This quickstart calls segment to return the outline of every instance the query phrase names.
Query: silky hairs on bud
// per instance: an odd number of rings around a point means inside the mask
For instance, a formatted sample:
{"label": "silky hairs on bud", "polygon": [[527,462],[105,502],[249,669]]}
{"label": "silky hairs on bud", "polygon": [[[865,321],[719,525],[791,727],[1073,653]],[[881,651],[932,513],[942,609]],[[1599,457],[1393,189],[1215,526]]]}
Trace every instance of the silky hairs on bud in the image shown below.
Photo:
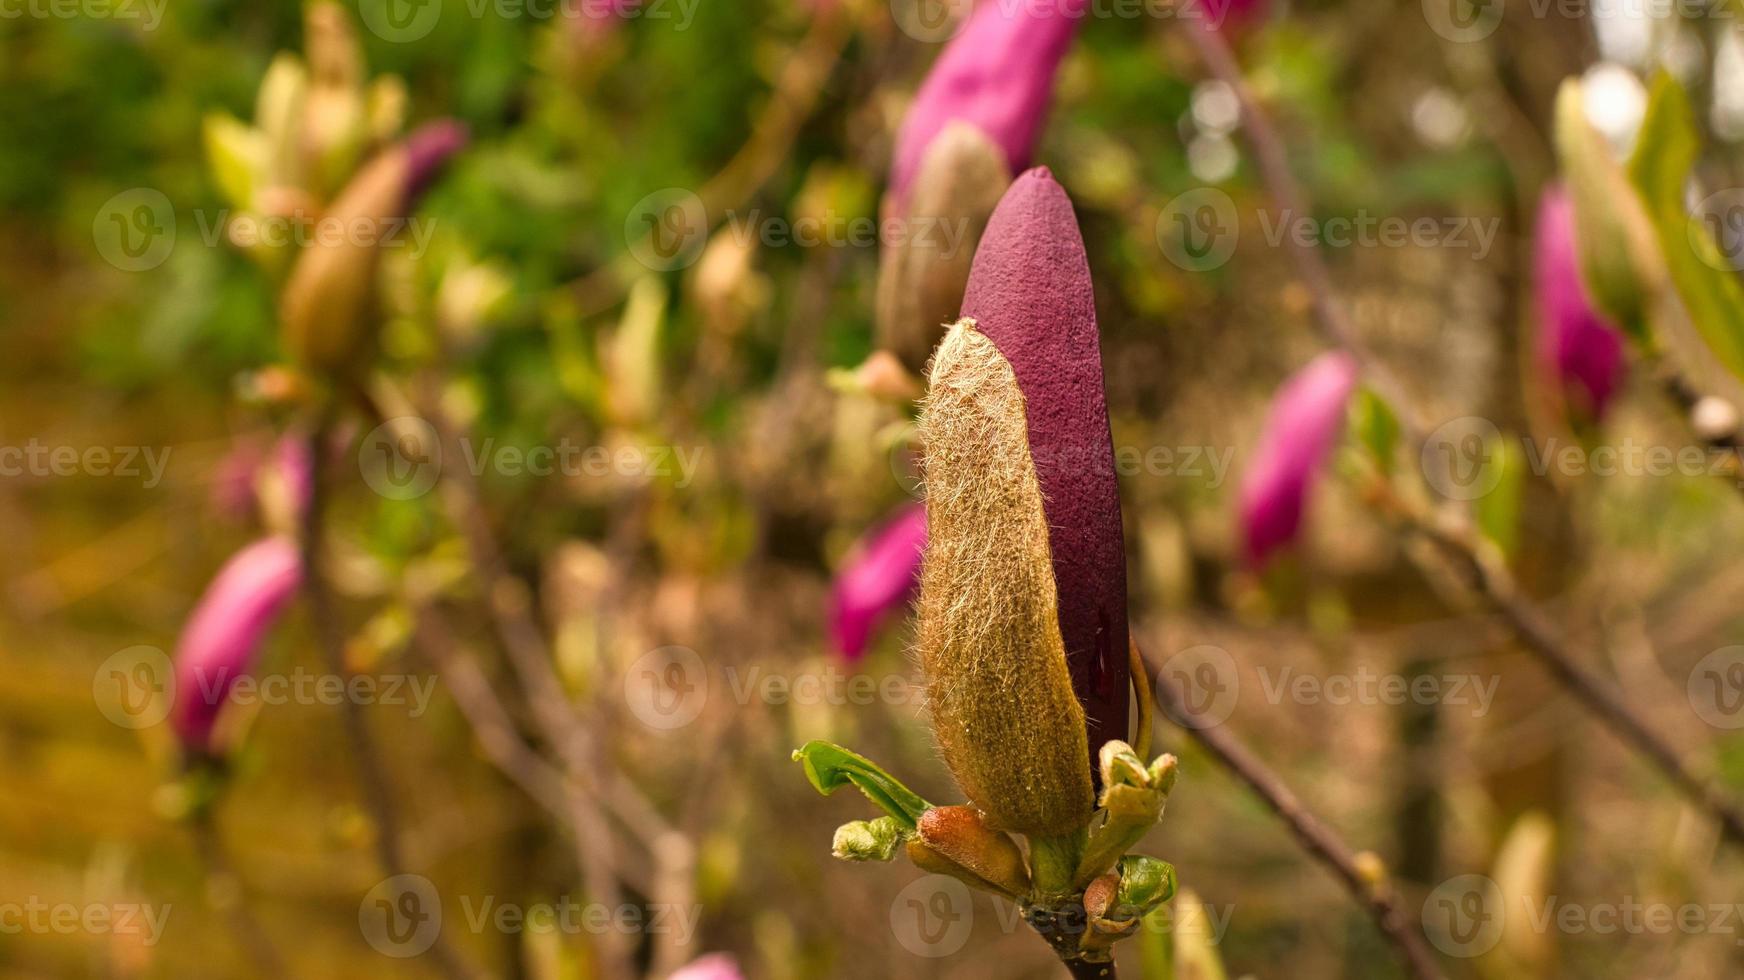
{"label": "silky hairs on bud", "polygon": [[1085,826],[1092,811],[1092,794],[1084,713],[1073,691],[1060,631],[1048,525],[1029,444],[1024,399],[1009,363],[969,319],[952,327],[935,355],[920,424],[924,444],[929,539],[923,563],[917,647],[927,679],[934,734],[946,763],[969,800],[987,816],[990,827],[1032,835],[1059,836]]}

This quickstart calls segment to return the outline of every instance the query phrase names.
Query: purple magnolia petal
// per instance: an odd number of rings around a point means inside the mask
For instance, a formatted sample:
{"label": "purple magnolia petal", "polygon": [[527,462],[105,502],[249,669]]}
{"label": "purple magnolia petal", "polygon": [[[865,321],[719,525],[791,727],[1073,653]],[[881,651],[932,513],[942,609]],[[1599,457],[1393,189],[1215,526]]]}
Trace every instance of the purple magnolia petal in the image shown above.
{"label": "purple magnolia petal", "polygon": [[962,310],[1008,361],[1026,402],[1029,444],[1050,530],[1050,554],[1057,587],[1058,619],[1074,690],[1086,713],[1090,751],[1093,757],[1107,739],[1128,739],[1129,651],[1123,530],[1090,270],[1071,201],[1046,168],[1036,168],[1018,177],[994,211],[975,256]]}
{"label": "purple magnolia petal", "polygon": [[176,656],[176,692],[172,716],[173,728],[186,747],[209,752],[213,728],[232,685],[249,671],[258,647],[300,585],[302,568],[297,546],[290,539],[276,536],[252,544],[231,558],[221,569],[187,621],[178,644]]}
{"label": "purple magnolia petal", "polygon": [[1623,334],[1595,308],[1579,272],[1572,204],[1562,187],[1554,185],[1544,191],[1539,206],[1535,262],[1537,303],[1540,319],[1537,343],[1538,359],[1549,381],[1562,392],[1570,410],[1592,421],[1601,420],[1624,379],[1626,368]]}
{"label": "purple magnolia petal", "polygon": [[735,959],[729,954],[715,953],[698,958],[670,975],[668,980],[744,980]]}
{"label": "purple magnolia petal", "polygon": [[453,119],[440,119],[419,127],[406,138],[404,144],[406,156],[405,207],[409,210],[434,180],[448,160],[466,146],[469,141],[469,129],[462,123]]}
{"label": "purple magnolia petal", "polygon": [[1321,355],[1287,381],[1277,392],[1259,444],[1240,486],[1240,514],[1247,558],[1256,567],[1297,537],[1311,487],[1342,432],[1348,400],[1355,388],[1359,368],[1354,358],[1340,351]]}
{"label": "purple magnolia petal", "polygon": [[1027,166],[1050,102],[1056,71],[1087,8],[1089,0],[982,0],[969,16],[967,23],[940,55],[916,95],[896,138],[890,189],[896,201],[903,201],[929,144],[951,121],[960,120],[979,128],[1003,151],[1011,174]]}
{"label": "purple magnolia petal", "polygon": [[912,598],[917,583],[921,557],[926,541],[926,514],[924,504],[916,503],[905,506],[897,515],[857,542],[843,568],[837,574],[832,591],[829,621],[830,632],[838,653],[851,662],[863,656],[875,628],[895,611],[906,606]]}

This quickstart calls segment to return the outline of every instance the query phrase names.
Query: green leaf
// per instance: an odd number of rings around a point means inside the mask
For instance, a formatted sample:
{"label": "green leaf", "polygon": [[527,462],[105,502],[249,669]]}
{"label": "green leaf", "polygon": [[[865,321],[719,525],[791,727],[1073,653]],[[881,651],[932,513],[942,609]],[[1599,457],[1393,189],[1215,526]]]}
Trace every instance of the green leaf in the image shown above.
{"label": "green leaf", "polygon": [[1479,531],[1499,548],[1505,557],[1512,559],[1518,548],[1521,504],[1526,466],[1524,454],[1517,441],[1505,435],[1499,435],[1484,448],[1487,465],[1495,468],[1497,475],[1496,487],[1474,501],[1474,516]]}
{"label": "green leaf", "polygon": [[932,806],[868,759],[842,747],[825,741],[813,740],[794,752],[792,758],[803,765],[807,778],[820,793],[827,796],[843,786],[852,784],[908,831],[915,830],[918,817]]}
{"label": "green leaf", "polygon": [[266,150],[259,132],[225,113],[215,112],[207,115],[203,122],[203,142],[213,176],[225,198],[235,208],[252,211],[255,188],[263,180],[266,163]]}
{"label": "green leaf", "polygon": [[1400,433],[1400,427],[1396,416],[1386,402],[1370,389],[1365,387],[1360,389],[1352,405],[1350,423],[1356,441],[1370,457],[1381,474],[1390,475],[1394,469],[1394,456]]}
{"label": "green leaf", "polygon": [[1577,248],[1583,278],[1597,306],[1637,339],[1644,339],[1653,298],[1663,287],[1665,272],[1652,221],[1608,145],[1587,120],[1579,83],[1568,79],[1559,90],[1555,108],[1555,140],[1574,214]]}
{"label": "green leaf", "polygon": [[1630,168],[1630,179],[1645,201],[1673,283],[1691,321],[1714,354],[1732,373],[1744,378],[1744,287],[1727,263],[1708,230],[1684,206],[1685,189],[1700,152],[1699,132],[1689,99],[1680,84],[1663,72],[1655,81]]}

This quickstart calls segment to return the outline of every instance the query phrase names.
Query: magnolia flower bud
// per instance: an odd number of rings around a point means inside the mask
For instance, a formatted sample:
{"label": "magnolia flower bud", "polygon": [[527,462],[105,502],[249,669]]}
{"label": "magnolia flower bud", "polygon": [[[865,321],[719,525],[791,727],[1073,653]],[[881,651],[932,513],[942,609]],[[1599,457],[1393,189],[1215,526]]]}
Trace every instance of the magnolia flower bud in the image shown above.
{"label": "magnolia flower bud", "polygon": [[259,645],[301,583],[302,566],[297,547],[289,538],[275,536],[255,543],[232,557],[222,568],[190,616],[178,644],[176,656],[176,696],[171,716],[173,728],[185,746],[194,751],[210,753],[213,730],[230,688],[248,672]]}
{"label": "magnolia flower bud", "polygon": [[890,187],[899,212],[906,210],[909,190],[935,137],[954,119],[970,123],[1003,151],[1009,172],[1016,173],[1028,163],[1050,101],[1056,71],[1087,8],[1089,0],[1062,0],[1044,3],[978,3],[962,29],[933,64],[897,134]]}
{"label": "magnolia flower bud", "polygon": [[1359,364],[1346,352],[1329,352],[1317,358],[1285,383],[1277,393],[1259,443],[1239,490],[1241,525],[1246,556],[1252,565],[1261,566],[1273,553],[1296,539],[1313,485],[1342,430],[1348,401],[1356,385]]}
{"label": "magnolia flower bud", "polygon": [[1016,899],[1029,892],[1030,879],[1020,850],[1009,835],[988,827],[981,814],[969,806],[947,806],[930,809],[918,820],[916,837],[906,846],[911,861],[924,870],[950,875],[977,887],[1001,892]]}
{"label": "magnolia flower bud", "polygon": [[360,355],[373,341],[373,321],[376,315],[376,284],[380,239],[393,230],[390,224],[406,214],[445,160],[465,144],[465,129],[453,121],[442,121],[422,127],[401,144],[384,151],[362,168],[324,216],[324,225],[338,231],[315,238],[299,255],[281,298],[281,316],[286,346],[302,364],[342,374],[360,368]]}
{"label": "magnolia flower bud", "polygon": [[1059,626],[1055,581],[1049,558],[1049,524],[1028,443],[1024,399],[1010,364],[970,320],[963,320],[948,333],[936,355],[920,425],[926,449],[928,543],[923,565],[917,646],[930,686],[930,708],[936,741],[959,786],[995,829],[1057,837],[1085,826],[1090,816],[1092,797],[1083,711],[1074,695]]}
{"label": "magnolia flower bud", "polygon": [[847,562],[837,575],[832,590],[829,624],[836,651],[852,662],[864,654],[874,628],[885,618],[908,603],[914,591],[926,537],[926,510],[922,504],[909,504],[898,515],[856,544]]}
{"label": "magnolia flower bud", "polygon": [[1602,419],[1625,374],[1624,339],[1618,330],[1593,306],[1579,270],[1573,210],[1565,191],[1554,185],[1543,192],[1538,215],[1535,264],[1537,298],[1540,317],[1537,348],[1539,360],[1553,387],[1561,391],[1570,409],[1580,416],[1595,421]]}
{"label": "magnolia flower bud", "polygon": [[[979,128],[954,120],[928,145],[909,193],[906,212],[894,215],[901,237],[884,242],[876,298],[877,334],[880,346],[895,353],[909,368],[921,371],[942,333],[959,311],[977,243],[991,214],[1012,179],[1001,152]],[[893,197],[886,207],[896,207]]]}
{"label": "magnolia flower bud", "polygon": [[1027,444],[1043,501],[1059,629],[1075,694],[1088,720],[1086,766],[1104,741],[1128,738],[1129,672],[1124,540],[1116,469],[1106,403],[1094,297],[1088,263],[1070,199],[1044,167],[1019,176],[998,206],[977,252],[962,310],[1009,363],[1026,408]]}

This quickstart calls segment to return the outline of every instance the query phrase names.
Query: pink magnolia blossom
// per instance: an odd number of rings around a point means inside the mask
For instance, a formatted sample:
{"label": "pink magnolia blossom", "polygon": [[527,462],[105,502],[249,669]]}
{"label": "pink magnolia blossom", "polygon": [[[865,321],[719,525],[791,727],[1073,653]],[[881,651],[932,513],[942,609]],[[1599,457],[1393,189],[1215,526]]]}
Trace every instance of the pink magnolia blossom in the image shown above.
{"label": "pink magnolia blossom", "polygon": [[833,584],[829,621],[830,632],[838,653],[850,661],[859,659],[865,652],[874,629],[895,611],[905,606],[913,596],[926,538],[925,505],[915,503],[903,507],[897,515],[857,542]]}
{"label": "pink magnolia blossom", "polygon": [[1538,313],[1537,354],[1544,373],[1563,395],[1573,413],[1593,421],[1601,420],[1625,377],[1624,338],[1617,328],[1594,307],[1578,267],[1572,204],[1561,186],[1551,186],[1541,196],[1538,216],[1535,266]]}
{"label": "pink magnolia blossom", "polygon": [[1240,486],[1240,519],[1247,559],[1255,566],[1261,566],[1276,551],[1296,539],[1312,488],[1342,430],[1348,401],[1357,382],[1358,366],[1354,358],[1344,352],[1330,352],[1315,359],[1279,388],[1256,451]]}
{"label": "pink magnolia blossom", "polygon": [[1056,71],[1086,11],[1090,0],[981,0],[957,35],[938,58],[918,92],[896,137],[890,192],[899,201],[905,199],[907,188],[917,173],[928,145],[951,121],[960,120],[979,128],[1004,152],[1010,173],[1019,173],[1027,166],[1050,103]]}
{"label": "pink magnolia blossom", "polygon": [[300,585],[302,576],[301,559],[295,543],[286,537],[276,536],[260,540],[237,553],[223,566],[188,619],[178,643],[175,660],[176,691],[171,720],[179,739],[192,750],[209,753],[215,724],[231,687],[249,671],[258,647]]}
{"label": "pink magnolia blossom", "polygon": [[714,953],[698,958],[670,975],[668,980],[744,980],[735,959],[731,955],[723,953]]}

